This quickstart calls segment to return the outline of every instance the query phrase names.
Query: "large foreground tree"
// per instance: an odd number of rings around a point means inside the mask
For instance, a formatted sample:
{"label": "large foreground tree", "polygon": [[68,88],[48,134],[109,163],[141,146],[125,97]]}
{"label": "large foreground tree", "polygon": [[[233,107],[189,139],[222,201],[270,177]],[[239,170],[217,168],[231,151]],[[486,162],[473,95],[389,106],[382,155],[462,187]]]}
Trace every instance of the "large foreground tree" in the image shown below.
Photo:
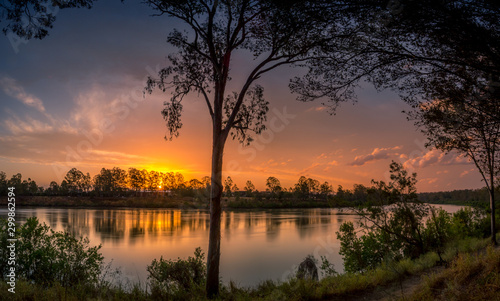
{"label": "large foreground tree", "polygon": [[[182,126],[181,117],[184,97],[192,92],[203,99],[212,120],[212,153],[210,209],[210,226],[206,288],[208,297],[217,296],[219,288],[219,269],[221,233],[220,224],[221,211],[223,151],[228,136],[245,144],[252,142],[251,131],[258,134],[264,130],[269,101],[264,100],[263,87],[257,84],[257,80],[267,73],[281,66],[303,66],[318,61],[328,53],[329,57],[344,61],[343,43],[353,36],[349,29],[351,24],[348,20],[349,5],[327,1],[254,1],[250,0],[234,1],[171,1],[149,0],[149,4],[161,15],[172,16],[187,25],[188,31],[181,32],[174,29],[167,40],[180,51],[169,56],[170,65],[159,72],[159,78],[149,78],[146,90],[151,93],[158,88],[164,92],[171,92],[171,98],[164,103],[163,115],[168,129],[167,138],[177,137]],[[250,70],[240,86],[231,85],[237,89],[231,92],[227,91],[231,71],[238,71],[242,66],[235,65],[232,58],[236,52],[253,59],[252,65],[244,68]],[[347,99],[353,95],[352,85],[339,85],[334,76],[330,76],[322,81],[329,84],[333,92],[328,95],[336,102]],[[311,93],[304,86],[303,93]]]}

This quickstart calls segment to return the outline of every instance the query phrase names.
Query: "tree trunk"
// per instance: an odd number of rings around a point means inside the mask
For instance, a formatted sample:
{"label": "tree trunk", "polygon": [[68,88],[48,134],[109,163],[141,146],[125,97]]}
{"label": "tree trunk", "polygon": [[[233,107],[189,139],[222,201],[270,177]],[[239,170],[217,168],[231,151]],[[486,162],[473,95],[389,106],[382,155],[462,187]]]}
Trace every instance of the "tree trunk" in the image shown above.
{"label": "tree trunk", "polygon": [[494,179],[493,174],[490,170],[490,184],[491,182],[489,189],[490,202],[491,216],[491,241],[493,245],[497,245],[496,236],[495,214],[495,210],[496,210],[495,206],[494,183]]}
{"label": "tree trunk", "polygon": [[220,227],[221,213],[222,181],[222,162],[223,156],[224,140],[221,133],[214,132],[212,155],[211,191],[210,202],[210,219],[209,242],[207,261],[207,271],[206,292],[208,298],[213,298],[218,295],[219,289],[219,273],[220,251],[221,229]]}

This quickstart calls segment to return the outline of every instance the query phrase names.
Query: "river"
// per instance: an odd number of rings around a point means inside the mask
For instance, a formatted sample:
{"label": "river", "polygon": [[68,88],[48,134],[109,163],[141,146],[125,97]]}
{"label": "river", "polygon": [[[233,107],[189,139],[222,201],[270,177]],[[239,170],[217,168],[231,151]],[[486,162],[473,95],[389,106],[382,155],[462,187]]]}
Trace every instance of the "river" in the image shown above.
{"label": "river", "polygon": [[[325,256],[334,265],[337,272],[343,272],[342,258],[339,254],[340,243],[336,238],[336,233],[343,221],[357,221],[359,216],[346,214],[336,209],[270,209],[268,210],[232,210],[223,212],[221,222],[222,236],[220,273],[224,283],[232,280],[240,286],[253,286],[266,279],[285,280],[299,263],[309,254],[313,254],[319,261],[321,256]],[[135,209],[131,208],[117,209],[21,208],[17,208],[16,221],[24,221],[29,217],[35,216],[56,231],[64,230],[79,236],[87,236],[92,246],[102,244],[101,250],[106,262],[113,260],[112,266],[121,268],[123,282],[139,282],[143,284],[147,281],[146,267],[154,258],[186,258],[193,255],[195,248],[201,247],[206,254],[208,246],[209,215],[207,210],[147,209]],[[454,212],[462,206],[438,205],[449,212]],[[8,211],[1,209],[0,216],[6,217]]]}

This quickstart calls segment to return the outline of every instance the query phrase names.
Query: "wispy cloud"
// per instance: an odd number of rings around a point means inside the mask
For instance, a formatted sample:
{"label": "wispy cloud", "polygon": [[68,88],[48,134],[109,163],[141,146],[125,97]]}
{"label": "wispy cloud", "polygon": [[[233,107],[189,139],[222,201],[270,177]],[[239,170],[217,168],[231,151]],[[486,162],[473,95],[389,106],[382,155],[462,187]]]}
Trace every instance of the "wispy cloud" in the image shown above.
{"label": "wispy cloud", "polygon": [[45,113],[45,108],[42,100],[35,96],[26,92],[24,88],[14,79],[5,76],[0,78],[0,86],[4,93],[20,101],[27,106],[34,108],[40,112]]}
{"label": "wispy cloud", "polygon": [[318,107],[313,107],[306,110],[306,112],[310,112],[314,111],[318,112],[323,111],[328,109],[327,107],[323,106],[316,106]]}
{"label": "wispy cloud", "polygon": [[464,177],[475,170],[476,169],[471,169],[464,171],[460,174],[460,178],[463,178]]}
{"label": "wispy cloud", "polygon": [[369,154],[364,155],[356,156],[353,162],[349,163],[349,165],[356,166],[361,166],[365,164],[370,162],[384,159],[388,159],[391,156],[395,155],[399,155],[398,153],[393,151],[401,150],[401,146],[396,146],[395,147],[389,148],[376,148]]}

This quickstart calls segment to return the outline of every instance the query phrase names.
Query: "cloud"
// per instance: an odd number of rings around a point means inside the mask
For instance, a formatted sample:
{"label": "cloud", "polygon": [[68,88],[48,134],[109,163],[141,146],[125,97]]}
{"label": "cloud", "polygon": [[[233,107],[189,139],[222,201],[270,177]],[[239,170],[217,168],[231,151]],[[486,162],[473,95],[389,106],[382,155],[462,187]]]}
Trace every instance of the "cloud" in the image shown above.
{"label": "cloud", "polygon": [[302,170],[298,173],[299,175],[306,174],[310,172],[316,168],[317,167],[321,165],[322,164],[316,163],[311,164],[309,167],[308,167]]}
{"label": "cloud", "polygon": [[406,167],[412,167],[414,168],[419,167],[421,168],[433,165],[449,165],[470,164],[469,159],[460,154],[454,153],[445,153],[437,149],[433,149],[420,156],[410,159],[406,160],[403,165]]}
{"label": "cloud", "polygon": [[306,110],[306,112],[316,111],[317,112],[323,111],[329,108],[325,107],[326,106],[320,106],[318,107],[313,107]]}
{"label": "cloud", "polygon": [[419,181],[429,184],[432,184],[437,182],[438,180],[438,178],[425,178]]}
{"label": "cloud", "polygon": [[402,148],[399,146],[394,147],[390,148],[376,148],[369,154],[364,155],[356,156],[353,162],[349,163],[349,165],[356,166],[361,166],[369,162],[374,161],[385,159],[387,159],[391,156],[394,155],[398,155],[400,154],[393,152]]}
{"label": "cloud", "polygon": [[463,178],[464,177],[471,172],[475,170],[476,169],[470,169],[465,171],[464,171],[460,174],[460,178]]}
{"label": "cloud", "polygon": [[22,86],[17,83],[17,81],[9,77],[2,77],[0,80],[0,86],[4,93],[20,101],[27,106],[32,107],[39,111],[39,112],[45,113],[45,108],[42,101],[37,97],[33,95],[26,92]]}

